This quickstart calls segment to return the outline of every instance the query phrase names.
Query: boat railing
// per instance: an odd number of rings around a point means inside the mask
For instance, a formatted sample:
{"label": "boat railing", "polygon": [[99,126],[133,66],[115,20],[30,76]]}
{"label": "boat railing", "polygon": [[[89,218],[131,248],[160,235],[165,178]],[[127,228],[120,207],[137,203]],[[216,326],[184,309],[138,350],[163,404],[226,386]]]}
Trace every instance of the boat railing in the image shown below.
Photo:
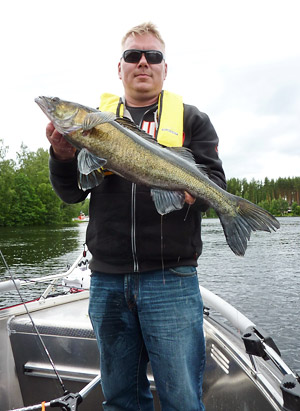
{"label": "boat railing", "polygon": [[214,309],[236,329],[240,331],[246,348],[246,352],[250,355],[257,356],[272,360],[278,369],[284,374],[293,374],[296,376],[293,372],[282,359],[280,355],[280,352],[273,340],[273,339],[258,327],[249,319],[230,304],[223,299],[204,287],[200,285],[200,291],[206,306]]}
{"label": "boat railing", "polygon": [[28,286],[33,284],[31,283],[47,283],[64,278],[70,275],[78,266],[81,261],[86,257],[81,253],[71,267],[67,271],[57,274],[40,277],[24,280],[16,279],[12,278],[8,280],[0,282],[0,294],[3,293],[13,291],[23,286]]}
{"label": "boat railing", "polygon": [[200,285],[200,291],[203,299],[206,306],[215,309],[219,313],[232,324],[235,328],[243,333],[250,327],[255,327],[255,324],[230,304],[215,294],[204,287]]}
{"label": "boat railing", "polygon": [[242,339],[244,343],[246,352],[249,356],[252,366],[253,373],[257,376],[258,371],[255,359],[259,357],[265,360],[270,360],[283,377],[279,378],[273,375],[277,380],[283,395],[284,405],[286,410],[298,410],[300,399],[300,376],[296,373],[283,361],[279,350],[272,338],[263,331],[244,315],[230,304],[204,287],[200,286],[200,290],[206,307],[214,309],[236,329],[240,331]]}

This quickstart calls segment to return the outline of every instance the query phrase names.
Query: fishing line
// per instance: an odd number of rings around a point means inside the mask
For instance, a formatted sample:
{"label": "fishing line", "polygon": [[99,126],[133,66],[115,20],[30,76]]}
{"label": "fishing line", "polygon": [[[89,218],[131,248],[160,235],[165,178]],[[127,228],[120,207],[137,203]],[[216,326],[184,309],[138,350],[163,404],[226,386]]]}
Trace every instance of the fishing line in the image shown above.
{"label": "fishing line", "polygon": [[[165,275],[164,256],[164,249],[163,230],[163,215],[161,215],[160,233],[161,247],[161,264],[163,275],[163,282],[165,286]],[[187,210],[186,215],[185,213],[184,221],[186,221],[190,210],[191,204],[189,204]],[[178,260],[178,262],[180,258],[179,256]]]}
{"label": "fishing line", "polygon": [[[38,284],[47,285],[52,285],[57,288],[59,287],[59,285],[55,284],[54,284],[50,281],[36,281],[33,279],[26,279],[25,282],[29,284],[40,285]],[[62,286],[61,284],[60,287],[70,289],[76,289],[76,288],[80,290],[88,290],[89,288],[82,287],[73,285],[63,284]],[[60,293],[58,291],[58,294],[62,294],[65,292],[63,291]]]}
{"label": "fishing line", "polygon": [[15,279],[13,274],[10,270],[2,252],[0,248],[0,254],[6,268],[15,287],[21,301],[31,322],[35,332],[38,337],[41,344],[48,359],[59,382],[64,393],[65,394],[68,392],[65,387],[63,382],[57,370],[48,350],[37,328],[24,300],[20,291],[16,284]]}
{"label": "fishing line", "polygon": [[184,223],[187,219],[187,218],[191,205],[192,204],[189,204],[187,210],[186,214],[184,218]]}
{"label": "fishing line", "polygon": [[164,252],[163,247],[164,249],[163,238],[163,215],[161,215],[161,231],[160,235],[161,239],[161,264],[163,275],[163,283],[165,286],[165,275],[164,258]]}

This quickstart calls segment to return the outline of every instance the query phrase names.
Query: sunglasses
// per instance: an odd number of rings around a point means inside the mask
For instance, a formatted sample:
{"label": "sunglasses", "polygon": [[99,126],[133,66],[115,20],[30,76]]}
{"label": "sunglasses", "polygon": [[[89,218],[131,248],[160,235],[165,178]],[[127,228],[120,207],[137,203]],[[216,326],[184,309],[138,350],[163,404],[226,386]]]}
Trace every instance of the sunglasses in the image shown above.
{"label": "sunglasses", "polygon": [[144,50],[134,49],[131,49],[124,51],[122,56],[125,62],[128,63],[138,63],[142,57],[143,53],[144,54],[146,59],[149,64],[160,64],[164,58],[164,56],[162,52],[157,50]]}

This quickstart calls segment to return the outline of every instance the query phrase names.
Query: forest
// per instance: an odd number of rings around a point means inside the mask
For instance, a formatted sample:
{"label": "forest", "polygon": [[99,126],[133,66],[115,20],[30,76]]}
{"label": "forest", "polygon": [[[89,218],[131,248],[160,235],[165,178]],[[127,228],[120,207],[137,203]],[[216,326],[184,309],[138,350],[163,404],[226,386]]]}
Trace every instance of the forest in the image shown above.
{"label": "forest", "polygon": [[[49,154],[47,150],[40,148],[35,152],[29,151],[27,147],[22,145],[15,160],[7,159],[8,147],[4,145],[4,141],[0,139],[0,226],[17,226],[67,224],[72,223],[72,218],[77,217],[82,212],[88,216],[89,199],[77,204],[66,204],[57,197],[49,181],[49,170],[48,166]],[[262,181],[253,180],[249,182],[245,179],[232,178],[228,180],[227,190],[231,193],[247,199],[269,211],[276,216],[300,216],[300,177],[288,177],[275,180],[266,178]],[[214,210],[210,210],[206,213],[206,217],[215,217]]]}

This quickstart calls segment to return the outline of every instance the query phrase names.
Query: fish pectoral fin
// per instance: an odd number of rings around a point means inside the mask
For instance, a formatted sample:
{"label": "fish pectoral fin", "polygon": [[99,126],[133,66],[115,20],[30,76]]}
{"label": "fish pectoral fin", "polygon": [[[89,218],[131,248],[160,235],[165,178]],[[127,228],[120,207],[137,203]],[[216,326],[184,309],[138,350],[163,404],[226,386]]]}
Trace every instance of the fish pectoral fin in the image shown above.
{"label": "fish pectoral fin", "polygon": [[169,191],[157,189],[151,189],[151,195],[158,213],[162,215],[169,213],[172,211],[179,210],[183,208],[185,201],[185,193],[178,191]]}
{"label": "fish pectoral fin", "polygon": [[110,112],[102,112],[98,111],[100,112],[96,112],[88,113],[85,117],[82,126],[83,130],[85,131],[90,130],[98,125],[105,123],[110,122],[116,119],[116,117],[114,113]]}
{"label": "fish pectoral fin", "polygon": [[80,188],[85,191],[93,188],[97,186],[102,183],[104,176],[104,172],[103,174],[102,170],[97,169],[99,170],[95,170],[88,174],[83,174],[79,172],[78,181],[79,188]]}
{"label": "fish pectoral fin", "polygon": [[97,157],[97,156],[89,152],[88,150],[84,148],[79,153],[77,158],[78,170],[79,174],[78,181],[79,187],[85,191],[86,190],[91,189],[100,184],[104,178],[102,170],[100,168],[104,166],[107,162],[105,159]]}
{"label": "fish pectoral fin", "polygon": [[77,159],[78,169],[81,174],[87,175],[96,170],[102,167],[107,163],[107,159],[100,158],[88,151],[87,149],[83,148],[79,153]]}

